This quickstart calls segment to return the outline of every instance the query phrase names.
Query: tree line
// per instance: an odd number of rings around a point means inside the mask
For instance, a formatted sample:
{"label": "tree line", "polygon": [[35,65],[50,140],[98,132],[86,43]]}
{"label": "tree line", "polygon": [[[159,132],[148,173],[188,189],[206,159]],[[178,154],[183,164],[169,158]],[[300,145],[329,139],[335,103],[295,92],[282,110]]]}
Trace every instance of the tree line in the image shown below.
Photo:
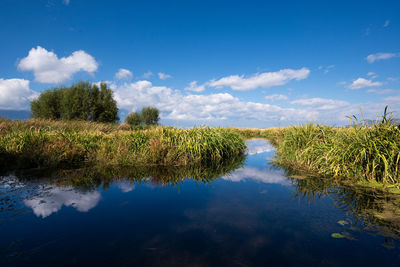
{"label": "tree line", "polygon": [[[47,90],[41,93],[37,99],[31,101],[31,116],[34,118],[72,120],[85,120],[97,122],[111,123],[115,123],[119,122],[118,109],[117,104],[113,96],[113,92],[106,83],[95,84],[81,81],[68,87],[60,87]],[[153,107],[144,107],[140,113],[136,112],[131,113],[126,117],[125,122],[133,126],[140,125],[153,125],[158,124],[159,119],[159,110]]]}

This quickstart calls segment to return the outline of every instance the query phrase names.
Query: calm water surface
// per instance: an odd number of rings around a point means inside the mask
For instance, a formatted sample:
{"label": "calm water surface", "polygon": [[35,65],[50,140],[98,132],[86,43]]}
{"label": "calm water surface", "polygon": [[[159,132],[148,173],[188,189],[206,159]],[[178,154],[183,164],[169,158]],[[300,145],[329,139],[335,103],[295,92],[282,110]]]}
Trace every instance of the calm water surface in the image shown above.
{"label": "calm water surface", "polygon": [[360,189],[339,187],[317,178],[298,180],[288,178],[284,170],[271,166],[274,149],[264,140],[250,140],[249,145],[249,154],[244,163],[232,164],[224,169],[190,170],[186,175],[195,179],[185,179],[185,171],[171,172],[149,168],[143,171],[89,172],[71,173],[67,179],[60,174],[52,177],[28,175],[17,173],[6,174],[0,177],[0,266],[57,265],[91,265],[184,266],[308,266],[312,265],[329,266],[400,266],[400,251],[398,237],[400,226],[399,200],[395,197]]}

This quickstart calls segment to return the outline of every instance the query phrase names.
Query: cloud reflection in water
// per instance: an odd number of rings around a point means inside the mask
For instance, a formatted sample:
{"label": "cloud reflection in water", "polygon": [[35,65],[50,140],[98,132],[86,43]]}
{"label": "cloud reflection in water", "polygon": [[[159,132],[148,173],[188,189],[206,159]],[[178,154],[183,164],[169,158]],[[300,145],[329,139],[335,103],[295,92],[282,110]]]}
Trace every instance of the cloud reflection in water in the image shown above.
{"label": "cloud reflection in water", "polygon": [[44,218],[60,210],[64,204],[66,207],[71,206],[75,208],[81,212],[86,212],[95,207],[98,203],[101,198],[101,194],[97,191],[91,192],[82,192],[76,191],[71,187],[55,187],[45,188],[44,191],[33,197],[29,199],[24,200],[24,204],[29,207],[33,209],[33,211],[36,216]]}

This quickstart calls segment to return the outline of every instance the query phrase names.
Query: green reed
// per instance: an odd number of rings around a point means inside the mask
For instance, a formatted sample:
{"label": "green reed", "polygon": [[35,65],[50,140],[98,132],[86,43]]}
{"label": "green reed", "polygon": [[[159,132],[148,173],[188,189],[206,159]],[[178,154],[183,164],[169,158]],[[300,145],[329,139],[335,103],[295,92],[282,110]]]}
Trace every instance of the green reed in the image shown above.
{"label": "green reed", "polygon": [[105,166],[112,165],[130,166],[135,165],[186,165],[210,161],[219,162],[234,156],[243,155],[246,148],[245,140],[239,135],[227,129],[202,127],[190,129],[178,129],[171,127],[151,127],[146,129],[132,130],[123,126],[111,124],[102,124],[83,122],[73,122],[30,120],[25,122],[2,120],[0,124],[0,159],[2,167],[52,167],[62,165],[68,166],[72,164],[91,163],[101,164]]}
{"label": "green reed", "polygon": [[277,147],[276,163],[293,170],[310,172],[324,176],[335,177],[356,182],[362,181],[396,185],[400,184],[400,130],[399,125],[393,122],[391,114],[387,114],[386,109],[381,121],[371,125],[353,123],[352,127],[334,127],[312,123],[300,126],[292,126],[283,128],[261,129],[231,129],[243,136],[249,138],[255,137],[265,138]]}

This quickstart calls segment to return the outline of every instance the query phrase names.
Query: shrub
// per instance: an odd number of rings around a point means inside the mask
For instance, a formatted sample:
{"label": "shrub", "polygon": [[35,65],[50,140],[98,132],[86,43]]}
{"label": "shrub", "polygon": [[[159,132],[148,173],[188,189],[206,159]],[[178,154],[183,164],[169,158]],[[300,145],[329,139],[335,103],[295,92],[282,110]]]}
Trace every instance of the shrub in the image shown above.
{"label": "shrub", "polygon": [[137,112],[132,112],[125,118],[125,122],[131,126],[136,126],[140,125],[143,121],[141,114],[140,114]]}

